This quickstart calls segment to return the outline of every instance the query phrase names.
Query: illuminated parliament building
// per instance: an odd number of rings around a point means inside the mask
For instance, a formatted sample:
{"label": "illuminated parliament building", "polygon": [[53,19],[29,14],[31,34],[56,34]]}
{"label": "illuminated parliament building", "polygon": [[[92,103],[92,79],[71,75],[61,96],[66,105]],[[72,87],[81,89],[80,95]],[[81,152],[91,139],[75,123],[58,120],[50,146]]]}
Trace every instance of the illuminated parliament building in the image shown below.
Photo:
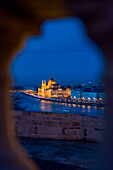
{"label": "illuminated parliament building", "polygon": [[63,87],[61,88],[60,84],[56,84],[52,76],[51,77],[49,81],[48,80],[48,85],[45,80],[43,81],[42,79],[42,86],[38,88],[38,96],[46,97],[51,98],[51,97],[58,98],[62,98],[62,97],[66,98],[71,96],[71,88],[69,87]]}

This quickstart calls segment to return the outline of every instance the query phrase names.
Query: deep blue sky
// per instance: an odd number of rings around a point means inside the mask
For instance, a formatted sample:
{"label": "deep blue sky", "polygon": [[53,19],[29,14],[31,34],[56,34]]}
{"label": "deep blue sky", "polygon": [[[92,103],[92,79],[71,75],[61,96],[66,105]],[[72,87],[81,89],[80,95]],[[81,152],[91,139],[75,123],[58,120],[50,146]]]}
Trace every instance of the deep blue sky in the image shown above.
{"label": "deep blue sky", "polygon": [[105,65],[104,58],[99,49],[93,41],[88,37],[86,29],[84,23],[80,19],[76,18],[67,18],[65,19],[49,20],[44,22],[41,29],[42,31],[40,36],[35,37],[31,37],[26,40],[24,49],[18,53],[16,59],[13,61],[11,71],[14,78],[14,83],[17,85],[32,86],[36,86],[41,84],[41,80],[44,79],[48,81],[52,74],[57,83],[64,85],[68,84],[75,85],[82,83],[86,83],[89,81],[95,82],[97,83],[101,78],[105,69]]}

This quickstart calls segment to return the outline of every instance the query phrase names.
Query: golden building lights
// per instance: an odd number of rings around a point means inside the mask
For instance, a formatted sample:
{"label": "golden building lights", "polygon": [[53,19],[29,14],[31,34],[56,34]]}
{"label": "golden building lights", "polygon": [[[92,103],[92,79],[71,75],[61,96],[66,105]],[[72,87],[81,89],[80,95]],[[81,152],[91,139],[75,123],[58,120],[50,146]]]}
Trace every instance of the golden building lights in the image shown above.
{"label": "golden building lights", "polygon": [[56,84],[52,76],[51,76],[50,80],[48,81],[48,85],[45,80],[43,81],[42,79],[42,86],[38,88],[38,96],[46,97],[49,98],[53,97],[56,98],[63,98],[61,97],[66,98],[71,96],[71,88],[67,87],[65,87],[61,88],[60,85],[61,84]]}

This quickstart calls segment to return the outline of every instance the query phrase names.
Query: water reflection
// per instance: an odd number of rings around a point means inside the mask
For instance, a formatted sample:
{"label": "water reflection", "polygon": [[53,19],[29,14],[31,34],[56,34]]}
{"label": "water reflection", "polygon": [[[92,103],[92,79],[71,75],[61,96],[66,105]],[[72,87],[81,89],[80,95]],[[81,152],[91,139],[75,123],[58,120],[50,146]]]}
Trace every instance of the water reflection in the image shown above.
{"label": "water reflection", "polygon": [[85,112],[85,105],[82,105],[82,111]]}
{"label": "water reflection", "polygon": [[41,100],[40,103],[41,101],[41,110],[46,112],[47,111],[52,112],[52,106],[50,101]]}
{"label": "water reflection", "polygon": [[24,105],[26,109],[24,110],[29,111],[37,111],[52,112],[61,113],[65,113],[64,111],[65,109],[69,109],[71,112],[69,113],[76,114],[83,114],[94,115],[98,116],[100,115],[104,115],[104,107],[97,108],[99,107],[95,106],[89,106],[73,104],[61,103],[53,102],[49,101],[41,100],[35,98],[31,98],[33,97],[23,95],[20,101],[21,102],[19,103]]}
{"label": "water reflection", "polygon": [[97,106],[94,106],[94,109],[97,110]]}
{"label": "water reflection", "polygon": [[71,104],[68,104],[68,107],[71,107]]}
{"label": "water reflection", "polygon": [[104,110],[104,107],[101,107],[102,110]]}
{"label": "water reflection", "polygon": [[72,107],[77,107],[77,105],[75,104],[71,104],[74,106]]}
{"label": "water reflection", "polygon": [[90,111],[91,106],[87,106],[88,110],[89,113]]}

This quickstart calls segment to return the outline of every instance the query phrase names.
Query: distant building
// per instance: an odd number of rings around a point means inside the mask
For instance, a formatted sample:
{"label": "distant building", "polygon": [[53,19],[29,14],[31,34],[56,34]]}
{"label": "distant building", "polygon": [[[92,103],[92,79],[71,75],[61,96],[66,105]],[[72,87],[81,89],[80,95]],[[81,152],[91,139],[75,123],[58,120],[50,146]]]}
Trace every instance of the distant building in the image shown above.
{"label": "distant building", "polygon": [[60,87],[60,84],[56,84],[52,76],[51,76],[50,80],[49,80],[47,85],[45,80],[43,81],[42,79],[42,86],[38,88],[38,96],[48,97],[51,98],[51,97],[58,98],[62,98],[62,97],[66,98],[71,96],[71,88],[69,87]]}
{"label": "distant building", "polygon": [[105,101],[105,97],[104,88],[99,86],[92,86],[90,82],[88,85],[89,86],[84,86],[78,87],[71,89],[71,98],[74,99],[81,100],[92,101],[96,102],[94,101]]}

